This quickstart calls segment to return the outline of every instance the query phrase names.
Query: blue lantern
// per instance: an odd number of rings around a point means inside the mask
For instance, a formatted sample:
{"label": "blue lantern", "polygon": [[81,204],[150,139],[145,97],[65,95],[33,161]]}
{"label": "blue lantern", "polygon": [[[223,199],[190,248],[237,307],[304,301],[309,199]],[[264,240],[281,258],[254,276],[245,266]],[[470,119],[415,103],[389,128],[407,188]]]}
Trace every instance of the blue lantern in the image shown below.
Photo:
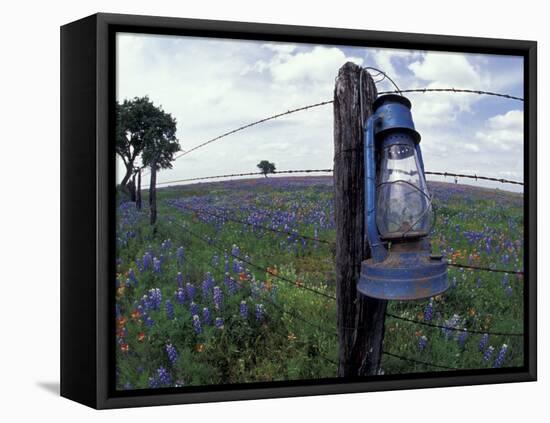
{"label": "blue lantern", "polygon": [[366,238],[371,250],[372,257],[362,262],[361,273],[357,288],[360,293],[370,297],[391,300],[409,300],[425,298],[437,295],[448,289],[447,266],[441,255],[433,255],[427,237],[433,225],[433,213],[431,201],[427,188],[421,151],[419,146],[420,134],[415,130],[412,118],[410,101],[402,95],[381,95],[373,104],[374,113],[367,121],[365,132],[365,177],[366,199],[365,204]]}

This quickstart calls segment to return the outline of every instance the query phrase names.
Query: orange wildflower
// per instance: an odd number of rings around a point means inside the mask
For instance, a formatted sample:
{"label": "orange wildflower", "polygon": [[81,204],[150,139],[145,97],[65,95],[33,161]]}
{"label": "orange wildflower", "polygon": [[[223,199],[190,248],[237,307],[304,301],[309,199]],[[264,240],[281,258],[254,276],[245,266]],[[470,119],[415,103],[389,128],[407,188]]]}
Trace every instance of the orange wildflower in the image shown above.
{"label": "orange wildflower", "polygon": [[202,353],[204,351],[205,347],[205,345],[201,343],[202,344],[197,344],[195,348],[197,352]]}
{"label": "orange wildflower", "polygon": [[137,338],[138,341],[140,342],[144,341],[145,337],[146,336],[144,332],[139,332]]}
{"label": "orange wildflower", "polygon": [[127,322],[127,321],[126,317],[122,316],[117,319],[117,327],[119,328],[123,328]]}
{"label": "orange wildflower", "polygon": [[135,320],[139,319],[141,316],[141,314],[139,310],[134,310],[133,312],[132,310],[131,317],[134,321]]}

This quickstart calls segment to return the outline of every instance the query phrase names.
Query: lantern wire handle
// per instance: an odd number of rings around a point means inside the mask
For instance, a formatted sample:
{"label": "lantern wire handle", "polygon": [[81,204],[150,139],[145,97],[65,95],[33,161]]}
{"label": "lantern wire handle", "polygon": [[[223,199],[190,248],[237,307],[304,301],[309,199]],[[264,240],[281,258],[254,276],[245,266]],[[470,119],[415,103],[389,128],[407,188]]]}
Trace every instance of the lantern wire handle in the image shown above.
{"label": "lantern wire handle", "polygon": [[433,205],[432,198],[414,184],[408,181],[400,179],[400,180],[382,182],[377,185],[377,190],[381,186],[388,184],[403,183],[409,185],[419,192],[428,199],[428,205],[418,218],[402,235],[402,238],[413,229],[415,225],[422,220],[431,207],[433,215],[433,220],[428,231],[428,234],[435,227],[436,219],[436,213],[435,208]]}
{"label": "lantern wire handle", "polygon": [[377,68],[368,66],[370,67],[368,67],[361,68],[368,71],[368,70],[372,70],[379,73],[378,74],[374,76],[377,76],[381,74],[385,77],[381,80],[379,82],[386,78],[393,84],[396,89],[397,92],[402,96],[403,96],[403,94],[401,90],[392,78],[391,78],[383,71]]}
{"label": "lantern wire handle", "polygon": [[361,123],[362,130],[364,133],[364,120],[365,122],[363,107],[363,74],[364,71],[372,70],[378,73],[374,74],[376,75],[371,75],[371,77],[377,77],[380,75],[384,76],[375,83],[381,82],[385,79],[388,79],[393,85],[398,93],[402,96],[404,95],[401,90],[392,78],[389,77],[386,73],[379,69],[374,67],[369,66],[367,67],[362,67],[360,72],[359,81],[359,92]]}

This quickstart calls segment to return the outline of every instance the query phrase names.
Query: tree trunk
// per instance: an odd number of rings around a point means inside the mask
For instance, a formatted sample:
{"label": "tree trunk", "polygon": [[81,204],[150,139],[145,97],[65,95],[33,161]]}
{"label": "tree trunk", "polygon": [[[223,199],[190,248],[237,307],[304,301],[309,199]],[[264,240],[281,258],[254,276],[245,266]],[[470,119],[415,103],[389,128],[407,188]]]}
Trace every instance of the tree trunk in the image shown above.
{"label": "tree trunk", "polygon": [[120,184],[121,186],[125,187],[127,184],[129,180],[132,175],[133,169],[133,162],[130,162],[125,164],[126,166],[126,173]]}
{"label": "tree trunk", "polygon": [[141,189],[141,166],[138,170],[137,179],[136,198],[136,208],[140,210],[141,210],[142,206]]}
{"label": "tree trunk", "polygon": [[373,375],[378,373],[381,359],[387,301],[370,298],[359,294],[355,288],[359,278],[361,261],[371,256],[368,244],[365,240],[365,221],[364,206],[365,198],[363,121],[372,114],[372,104],[377,95],[375,84],[369,74],[364,70],[362,81],[364,117],[360,116],[361,112],[359,91],[361,67],[349,62],[339,69],[334,95],[334,184],[336,239],[337,321],[339,341],[339,362],[338,375],[342,377]]}
{"label": "tree trunk", "polygon": [[126,184],[130,197],[130,201],[135,202],[136,200],[136,185],[135,183],[136,175],[137,174],[133,173],[132,178],[128,181],[127,186]]}
{"label": "tree trunk", "polygon": [[150,215],[150,224],[153,225],[156,223],[157,217],[157,213],[156,190],[156,179],[157,173],[156,164],[154,161],[151,166],[150,183],[149,193]]}

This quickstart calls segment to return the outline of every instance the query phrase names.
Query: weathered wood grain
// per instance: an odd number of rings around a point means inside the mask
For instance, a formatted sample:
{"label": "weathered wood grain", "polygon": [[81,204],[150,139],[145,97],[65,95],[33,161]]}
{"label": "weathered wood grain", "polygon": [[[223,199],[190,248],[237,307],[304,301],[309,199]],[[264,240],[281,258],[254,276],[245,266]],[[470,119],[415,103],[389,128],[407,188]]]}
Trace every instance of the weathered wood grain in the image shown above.
{"label": "weathered wood grain", "polygon": [[351,377],[377,374],[379,369],[384,331],[384,324],[387,302],[366,297],[357,293],[356,286],[360,272],[361,261],[370,255],[368,245],[364,240],[364,204],[365,200],[362,121],[372,114],[372,104],[377,94],[375,84],[367,71],[363,72],[362,82],[364,118],[360,116],[361,112],[359,91],[361,67],[348,61],[340,68],[336,82],[334,94],[334,187],[336,234],[336,267],[339,350],[339,363],[338,376]]}

